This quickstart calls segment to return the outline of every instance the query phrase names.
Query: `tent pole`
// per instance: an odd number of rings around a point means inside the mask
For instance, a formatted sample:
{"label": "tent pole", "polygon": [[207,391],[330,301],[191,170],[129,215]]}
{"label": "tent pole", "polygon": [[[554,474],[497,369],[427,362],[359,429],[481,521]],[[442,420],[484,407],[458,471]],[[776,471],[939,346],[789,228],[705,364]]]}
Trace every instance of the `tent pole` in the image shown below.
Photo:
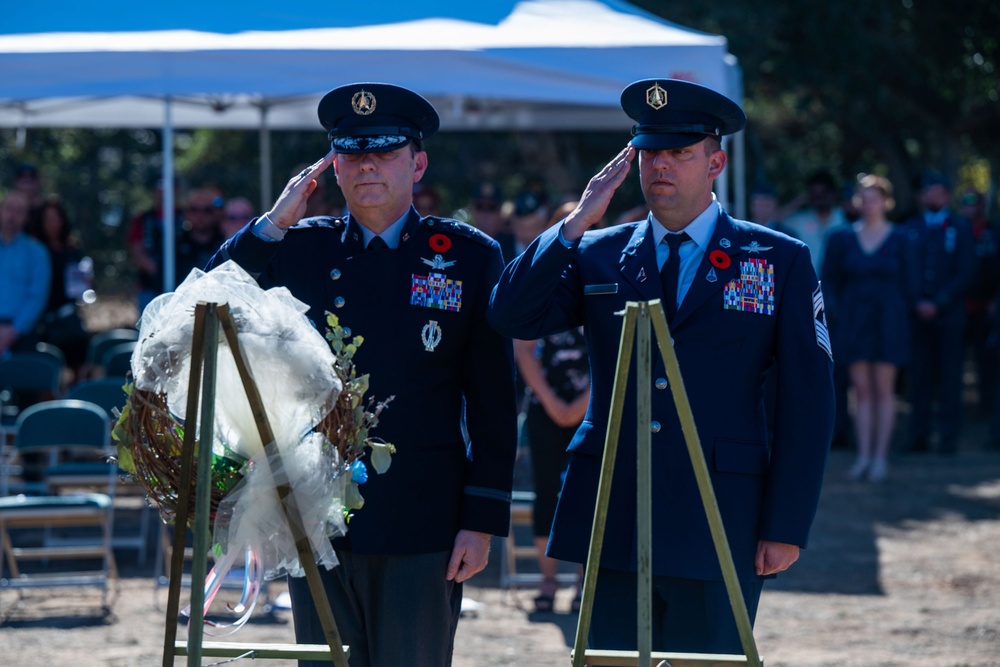
{"label": "tent pole", "polygon": [[162,264],[163,286],[164,293],[172,291],[176,285],[175,266],[175,214],[174,163],[172,113],[172,100],[170,96],[166,96],[164,100],[164,118],[162,147],[163,223],[163,260]]}
{"label": "tent pole", "polygon": [[267,115],[269,107],[266,103],[260,105],[260,127],[259,132],[260,154],[260,206],[259,210],[261,214],[269,209],[272,202],[272,174],[271,151],[271,138]]}

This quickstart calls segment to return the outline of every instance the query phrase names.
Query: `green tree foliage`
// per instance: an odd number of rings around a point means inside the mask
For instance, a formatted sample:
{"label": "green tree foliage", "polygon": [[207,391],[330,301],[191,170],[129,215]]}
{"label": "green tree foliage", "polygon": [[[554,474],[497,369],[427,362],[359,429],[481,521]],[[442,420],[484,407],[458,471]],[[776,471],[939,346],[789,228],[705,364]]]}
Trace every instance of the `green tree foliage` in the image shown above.
{"label": "green tree foliage", "polygon": [[1000,4],[978,0],[887,0],[876,2],[817,2],[810,0],[717,0],[712,3],[688,3],[671,0],[634,0],[636,4],[660,16],[690,27],[724,36],[743,67],[753,171],[780,184],[787,195],[795,191],[802,174],[824,167],[843,177],[876,170],[890,175],[905,203],[912,198],[912,183],[926,167],[937,167],[957,177],[961,164],[983,158],[992,162],[994,182],[1000,165]]}
{"label": "green tree foliage", "polygon": [[[817,3],[812,0],[717,0],[709,4],[670,0],[633,0],[634,4],[658,16],[693,29],[725,36],[744,73],[749,180],[772,182],[786,201],[801,191],[805,175],[823,167],[848,182],[859,172],[880,172],[892,178],[903,210],[913,205],[913,182],[926,167],[942,168],[956,178],[995,184],[1000,170],[1000,4],[978,0],[897,0]],[[154,194],[162,164],[159,130],[0,130],[0,188],[10,184],[14,167],[24,159],[39,165],[46,191],[62,195],[86,248],[97,260],[99,289],[130,290],[131,273],[125,249],[125,231],[132,216],[155,205]],[[542,181],[556,202],[566,193],[579,193],[589,178],[628,141],[625,132],[514,132],[470,133],[441,133],[427,142],[431,165],[424,181],[438,189],[446,215],[466,205],[478,181],[499,182],[509,200],[528,182]],[[215,186],[226,196],[241,195],[260,202],[259,136],[256,132],[200,130],[175,132],[179,200],[192,187]],[[325,153],[328,147],[318,126],[315,132],[272,132],[272,193],[279,193],[288,176]],[[636,180],[630,177],[616,198],[609,219],[641,201]],[[335,181],[331,173],[324,179],[329,200],[337,200]],[[648,76],[664,75],[651,64]]]}

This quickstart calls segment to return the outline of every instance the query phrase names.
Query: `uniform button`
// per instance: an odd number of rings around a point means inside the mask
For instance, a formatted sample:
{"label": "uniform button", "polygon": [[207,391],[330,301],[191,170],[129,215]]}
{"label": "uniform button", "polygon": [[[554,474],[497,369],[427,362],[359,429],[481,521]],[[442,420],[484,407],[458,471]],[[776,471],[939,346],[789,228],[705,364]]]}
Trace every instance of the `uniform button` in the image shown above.
{"label": "uniform button", "polygon": [[330,278],[334,280],[339,280],[342,274],[340,270],[338,269],[334,269],[330,271]]}
{"label": "uniform button", "polygon": [[343,327],[342,330],[344,337],[350,337],[352,334],[351,329],[348,327]]}
{"label": "uniform button", "polygon": [[661,424],[657,421],[653,420],[655,421],[651,421],[650,426],[650,430],[654,433],[658,433],[661,429]]}
{"label": "uniform button", "polygon": [[346,301],[343,297],[336,297],[334,301],[334,304],[337,309],[341,308],[345,305]]}
{"label": "uniform button", "polygon": [[664,378],[656,378],[654,385],[658,390],[662,390],[667,388],[668,384],[667,380]]}

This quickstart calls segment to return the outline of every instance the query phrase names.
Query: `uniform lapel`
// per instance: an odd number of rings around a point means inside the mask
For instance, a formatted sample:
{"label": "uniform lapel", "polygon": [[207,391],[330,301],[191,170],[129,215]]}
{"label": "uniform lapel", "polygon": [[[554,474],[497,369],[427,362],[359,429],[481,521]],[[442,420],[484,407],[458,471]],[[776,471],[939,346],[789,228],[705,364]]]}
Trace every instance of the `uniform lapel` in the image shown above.
{"label": "uniform lapel", "polygon": [[657,266],[655,250],[652,237],[652,227],[648,219],[637,223],[633,234],[624,248],[620,258],[620,272],[624,280],[631,284],[644,301],[662,297],[661,285]]}
{"label": "uniform lapel", "polygon": [[739,257],[744,251],[740,248],[745,244],[746,234],[737,228],[727,213],[721,212],[708,248],[697,270],[694,280],[685,296],[671,325],[675,330],[694,312],[727,283],[739,274]]}

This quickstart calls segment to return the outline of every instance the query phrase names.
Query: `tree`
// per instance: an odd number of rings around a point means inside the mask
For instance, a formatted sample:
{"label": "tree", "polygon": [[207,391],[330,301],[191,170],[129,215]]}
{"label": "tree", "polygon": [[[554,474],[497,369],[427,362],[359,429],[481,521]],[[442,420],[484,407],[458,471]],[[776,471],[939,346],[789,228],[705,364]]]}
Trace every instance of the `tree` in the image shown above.
{"label": "tree", "polygon": [[744,72],[751,146],[757,147],[752,166],[780,183],[786,193],[794,191],[791,181],[821,165],[849,178],[861,171],[880,171],[891,176],[905,204],[912,198],[912,183],[926,166],[940,167],[955,178],[962,163],[981,158],[1000,164],[1000,46],[1000,5],[979,0],[957,0],[947,3],[912,0],[858,3],[817,3],[806,0],[721,0],[708,4],[638,0],[634,3],[662,17],[698,29],[727,36],[731,51],[740,59]]}

